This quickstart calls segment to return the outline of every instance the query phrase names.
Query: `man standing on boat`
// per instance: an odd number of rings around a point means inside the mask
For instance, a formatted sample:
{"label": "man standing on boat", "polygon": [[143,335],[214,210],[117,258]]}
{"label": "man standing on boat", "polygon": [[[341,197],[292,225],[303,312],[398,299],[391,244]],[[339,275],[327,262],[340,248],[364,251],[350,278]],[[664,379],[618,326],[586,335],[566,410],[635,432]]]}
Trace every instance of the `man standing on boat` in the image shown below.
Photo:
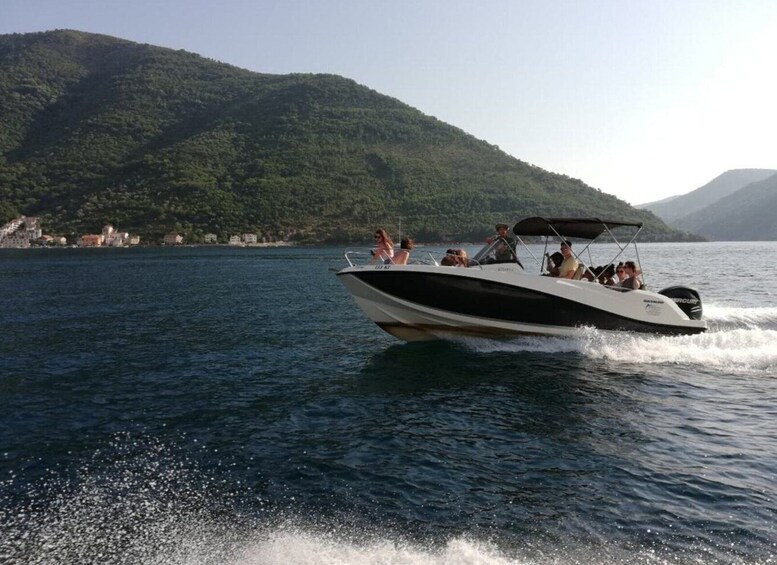
{"label": "man standing on boat", "polygon": [[516,247],[516,243],[515,239],[509,236],[507,231],[510,227],[506,224],[501,223],[494,226],[497,232],[496,235],[487,238],[486,243],[492,243],[495,241],[500,241],[495,250],[497,254],[495,258],[497,262],[514,262],[516,259],[515,251]]}

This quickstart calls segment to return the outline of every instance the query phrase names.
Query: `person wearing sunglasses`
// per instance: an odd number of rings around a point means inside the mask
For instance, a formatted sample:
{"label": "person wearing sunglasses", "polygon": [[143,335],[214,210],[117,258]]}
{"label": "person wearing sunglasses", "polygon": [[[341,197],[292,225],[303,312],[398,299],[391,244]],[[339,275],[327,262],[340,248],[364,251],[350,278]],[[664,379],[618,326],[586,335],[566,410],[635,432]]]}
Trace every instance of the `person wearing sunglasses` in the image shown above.
{"label": "person wearing sunglasses", "polygon": [[[633,261],[626,261],[623,265],[623,276],[625,277],[619,284],[620,287],[636,290],[641,289],[641,284],[637,275],[638,275],[637,267]],[[622,277],[619,273],[619,279]]]}
{"label": "person wearing sunglasses", "polygon": [[371,253],[372,256],[371,261],[372,265],[377,262],[386,263],[391,263],[394,253],[392,241],[385,230],[379,227],[375,232],[374,236],[375,242],[375,248]]}
{"label": "person wearing sunglasses", "polygon": [[617,282],[618,286],[624,281],[626,277],[624,268],[624,264],[621,262],[616,266],[615,270],[615,274],[617,278]]}

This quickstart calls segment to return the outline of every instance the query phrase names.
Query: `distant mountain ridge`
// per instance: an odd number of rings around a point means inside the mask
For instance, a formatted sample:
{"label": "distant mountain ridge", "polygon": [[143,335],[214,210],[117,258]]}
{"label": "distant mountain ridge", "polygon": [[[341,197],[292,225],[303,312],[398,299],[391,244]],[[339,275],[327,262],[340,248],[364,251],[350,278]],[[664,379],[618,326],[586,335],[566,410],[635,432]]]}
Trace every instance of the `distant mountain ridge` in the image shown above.
{"label": "distant mountain ridge", "polygon": [[730,195],[715,202],[699,211],[679,219],[675,223],[708,239],[730,241],[777,241],[777,172],[775,174],[762,181],[752,183]]}
{"label": "distant mountain ridge", "polygon": [[673,200],[681,197],[681,195],[674,195],[655,202],[648,203],[635,205],[636,208],[640,209],[644,209],[648,207],[652,207],[658,205],[665,204]]}
{"label": "distant mountain ridge", "polygon": [[761,181],[777,173],[777,170],[765,169],[738,169],[726,171],[705,185],[689,193],[654,202],[638,205],[637,208],[651,211],[664,221],[673,225],[677,225],[675,221],[683,217],[697,212],[725,197],[730,195],[752,183]]}
{"label": "distant mountain ridge", "polygon": [[192,54],[83,32],[61,31],[0,36],[0,211],[40,216],[48,232],[69,234],[97,231],[106,223],[152,238],[174,229],[195,242],[211,231],[223,239],[234,233],[254,232],[276,238],[281,233],[309,242],[362,240],[378,226],[403,218],[403,231],[424,239],[481,239],[496,223],[531,215],[596,216],[644,222],[647,239],[678,240],[689,236],[672,229],[649,212],[639,210],[580,181],[529,165],[466,133],[348,79],[332,75],[274,75],[254,73]]}

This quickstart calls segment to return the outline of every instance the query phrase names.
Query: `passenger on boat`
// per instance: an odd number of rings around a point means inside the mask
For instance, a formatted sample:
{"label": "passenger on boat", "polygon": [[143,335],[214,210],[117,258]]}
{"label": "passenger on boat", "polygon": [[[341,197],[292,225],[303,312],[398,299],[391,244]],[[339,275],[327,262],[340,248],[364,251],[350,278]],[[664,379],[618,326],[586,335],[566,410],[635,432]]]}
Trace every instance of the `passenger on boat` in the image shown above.
{"label": "passenger on boat", "polygon": [[445,255],[439,263],[443,266],[457,266],[458,260],[454,250],[450,249],[447,250]]}
{"label": "passenger on boat", "polygon": [[621,262],[616,266],[615,273],[617,278],[617,282],[615,281],[618,286],[624,281],[626,277],[623,262]]}
{"label": "passenger on boat", "polygon": [[585,280],[589,282],[593,282],[597,280],[601,273],[604,267],[600,266],[590,268],[586,268],[582,265],[578,268],[581,269],[582,267],[582,273],[580,279]]}
{"label": "passenger on boat", "polygon": [[559,267],[563,261],[564,257],[561,253],[557,251],[552,254],[546,254],[546,266],[549,276],[558,277],[559,275]]}
{"label": "passenger on boat", "polygon": [[558,277],[561,278],[572,279],[575,275],[579,267],[579,263],[572,253],[571,248],[572,245],[570,241],[565,240],[561,242],[560,250],[564,258],[559,268],[559,272]]}
{"label": "passenger on boat", "polygon": [[600,273],[598,278],[598,282],[606,286],[614,286],[615,284],[613,277],[615,273],[615,267],[613,264],[609,264]]}
{"label": "passenger on boat", "polygon": [[638,277],[636,265],[633,261],[626,261],[624,264],[624,269],[626,278],[618,286],[629,289],[637,290],[641,288],[641,284]]}
{"label": "passenger on boat", "polygon": [[441,265],[446,266],[450,266],[465,267],[469,266],[469,261],[467,252],[462,249],[448,249],[445,256],[441,261]]}
{"label": "passenger on boat", "polygon": [[379,227],[375,232],[374,236],[376,244],[376,248],[371,251],[371,263],[373,264],[377,262],[386,263],[391,263],[394,254],[393,249],[393,243],[385,230]]}
{"label": "passenger on boat", "polygon": [[500,243],[495,250],[495,262],[514,262],[516,259],[515,255],[516,243],[515,239],[509,236],[507,232],[509,228],[507,224],[500,223],[495,226],[497,233],[493,236],[486,239],[486,243],[492,243],[496,241],[500,241]]}
{"label": "passenger on boat", "polygon": [[405,265],[407,264],[411,251],[414,247],[414,241],[410,238],[402,238],[400,245],[400,250],[394,254],[393,259],[393,264]]}

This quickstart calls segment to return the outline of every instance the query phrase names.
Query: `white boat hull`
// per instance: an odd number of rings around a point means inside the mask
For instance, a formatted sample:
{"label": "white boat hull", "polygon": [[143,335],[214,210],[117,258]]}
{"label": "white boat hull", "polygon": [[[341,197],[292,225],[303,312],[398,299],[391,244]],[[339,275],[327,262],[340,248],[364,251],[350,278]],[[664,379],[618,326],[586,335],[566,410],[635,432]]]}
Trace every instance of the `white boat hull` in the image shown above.
{"label": "white boat hull", "polygon": [[401,339],[411,341],[435,339],[452,334],[491,336],[532,335],[566,336],[574,334],[579,327],[591,326],[606,330],[649,332],[672,334],[700,333],[706,329],[706,323],[700,320],[692,320],[667,296],[647,291],[624,291],[589,282],[566,280],[527,274],[511,265],[468,268],[444,267],[428,265],[379,265],[349,267],[337,273],[367,317],[383,329]]}

